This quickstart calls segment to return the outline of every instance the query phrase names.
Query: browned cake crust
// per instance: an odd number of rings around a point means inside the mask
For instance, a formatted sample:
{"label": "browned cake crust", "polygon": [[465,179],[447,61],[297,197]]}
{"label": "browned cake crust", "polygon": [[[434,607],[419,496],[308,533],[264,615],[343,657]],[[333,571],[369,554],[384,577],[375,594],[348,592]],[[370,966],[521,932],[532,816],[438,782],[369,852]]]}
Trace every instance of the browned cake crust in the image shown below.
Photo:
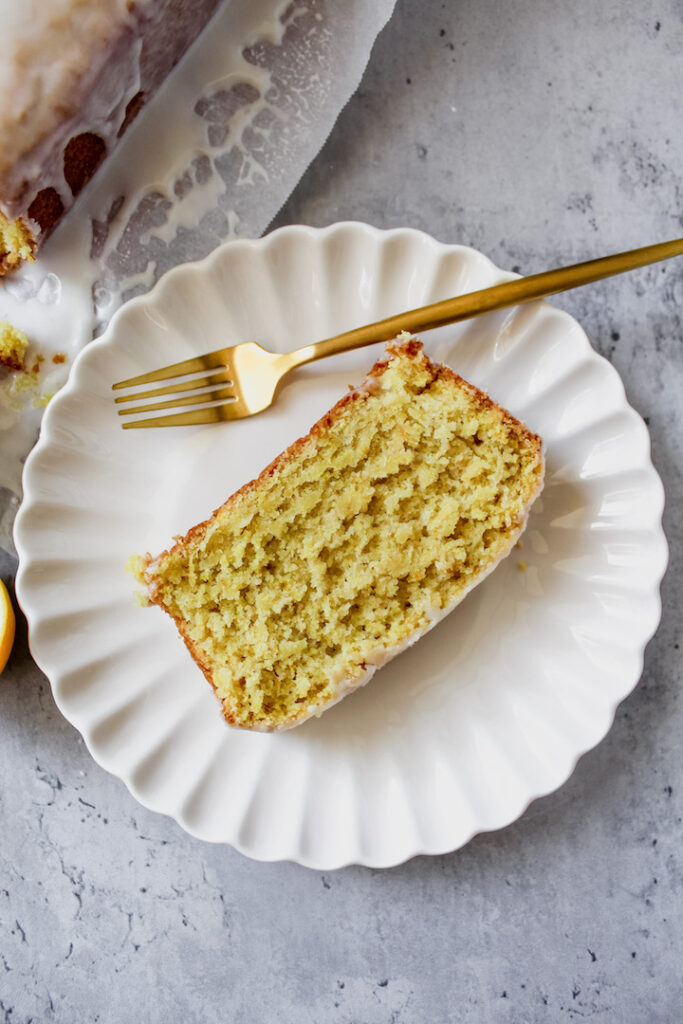
{"label": "browned cake crust", "polygon": [[7,355],[1,352],[0,353],[0,365],[8,369],[15,371],[22,371],[24,367],[23,361],[20,361],[15,355],[11,354]]}

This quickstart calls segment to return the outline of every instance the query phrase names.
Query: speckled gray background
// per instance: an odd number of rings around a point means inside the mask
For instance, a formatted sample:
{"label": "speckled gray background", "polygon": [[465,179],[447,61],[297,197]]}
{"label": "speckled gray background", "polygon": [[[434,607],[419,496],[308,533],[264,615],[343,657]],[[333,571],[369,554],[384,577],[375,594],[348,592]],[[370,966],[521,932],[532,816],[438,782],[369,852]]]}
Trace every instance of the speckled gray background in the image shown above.
{"label": "speckled gray background", "polygon": [[[643,680],[620,709],[609,737],[583,760],[562,790],[536,803],[519,822],[502,832],[478,837],[458,853],[382,871],[351,868],[324,876],[291,864],[263,865],[188,838],[174,823],[140,809],[120,783],[93,764],[78,736],[55,709],[48,684],[30,661],[23,626],[9,667],[0,680],[0,1022],[112,1022],[276,1022],[280,1024],[417,1024],[592,1020],[625,1024],[678,1024],[683,1018],[683,709],[681,688],[683,336],[683,261],[591,287],[558,300],[581,320],[595,344],[619,369],[632,402],[650,423],[654,455],[668,493],[666,524],[673,560],[663,588],[663,625],[648,649]],[[395,16],[377,44],[365,78],[325,148],[277,221],[321,224],[352,217],[383,226],[410,224],[446,240],[474,244],[504,266],[527,271],[683,234],[683,9],[680,0],[447,0],[398,0]],[[3,578],[15,569],[5,558]]]}

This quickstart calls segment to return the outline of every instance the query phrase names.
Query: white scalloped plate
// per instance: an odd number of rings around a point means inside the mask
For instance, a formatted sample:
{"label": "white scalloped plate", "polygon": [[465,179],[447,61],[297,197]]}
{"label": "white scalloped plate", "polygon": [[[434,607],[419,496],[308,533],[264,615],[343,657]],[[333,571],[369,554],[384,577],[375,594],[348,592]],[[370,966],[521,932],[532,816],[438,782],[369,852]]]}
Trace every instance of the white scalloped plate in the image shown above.
{"label": "white scalloped plate", "polygon": [[510,278],[481,254],[409,230],[383,232],[353,222],[325,229],[285,228],[261,240],[229,242],[201,263],[172,270],[149,295],[131,301],[116,315],[104,337],[80,354],[66,387],[50,405],[24,475],[25,500],[15,528],[21,563],[16,589],[30,624],[31,653],[50,679],[59,708],[81,732],[96,761],[123,780],[143,805],[173,816],[191,835],[228,844],[257,859],[289,859],[324,870],[352,862],[387,867],[416,854],[453,851],[478,831],[499,828],[514,820],[532,800],[566,781],[580,755],[604,737],[619,703],[639,681],[644,647],[660,620],[659,585],[668,557],[661,525],[663,490],[650,461],[647,428],[628,404],[616,370],[592,350],[582,329],[568,314],[540,303],[433,332],[424,338],[429,355],[451,365],[543,435],[547,457],[546,488],[533,509],[521,551],[516,551],[434,631],[380,672],[371,684],[315,720],[284,734],[249,734],[226,727],[212,692],[161,610],[137,607],[124,563],[133,552],[158,551],[208,513],[309,427],[378,357],[377,347],[312,365],[290,380],[271,411],[239,423],[139,432],[122,432],[111,397],[111,382],[212,349],[251,338],[282,352],[386,315]]}

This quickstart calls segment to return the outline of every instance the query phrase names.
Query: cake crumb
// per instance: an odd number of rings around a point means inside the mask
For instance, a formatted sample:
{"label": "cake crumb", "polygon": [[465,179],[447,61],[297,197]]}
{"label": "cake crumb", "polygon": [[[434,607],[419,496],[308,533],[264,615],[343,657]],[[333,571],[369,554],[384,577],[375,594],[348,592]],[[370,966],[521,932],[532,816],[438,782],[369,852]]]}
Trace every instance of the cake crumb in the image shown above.
{"label": "cake crumb", "polygon": [[[127,560],[124,567],[125,571],[133,576],[138,583],[145,584],[144,572],[146,565],[146,561],[141,555],[132,555]],[[135,604],[141,607],[148,607],[151,603],[147,594],[145,591],[134,591],[134,598]]]}
{"label": "cake crumb", "polygon": [[25,354],[28,347],[28,339],[26,334],[14,327],[7,321],[1,321],[0,326],[0,365],[15,371],[25,371],[24,360]]}
{"label": "cake crumb", "polygon": [[25,369],[20,373],[16,373],[11,376],[6,392],[10,407],[18,411],[24,408],[31,396],[37,401],[36,394],[38,386],[38,378],[37,374],[29,370]]}
{"label": "cake crumb", "polygon": [[47,392],[34,398],[33,404],[34,408],[38,408],[45,409],[54,396],[55,392]]}
{"label": "cake crumb", "polygon": [[129,557],[125,563],[124,567],[126,572],[134,576],[137,581],[141,583],[145,583],[144,572],[146,564],[146,561],[141,555],[135,554]]}
{"label": "cake crumb", "polygon": [[57,365],[62,364],[66,362],[66,354],[62,352],[57,352],[52,358],[52,362]]}
{"label": "cake crumb", "polygon": [[9,221],[0,210],[0,277],[17,266],[23,261],[34,262],[34,256],[35,242],[29,230],[22,220]]}
{"label": "cake crumb", "polygon": [[524,561],[519,561],[518,565],[518,569],[522,572],[526,572],[527,566],[526,562]]}

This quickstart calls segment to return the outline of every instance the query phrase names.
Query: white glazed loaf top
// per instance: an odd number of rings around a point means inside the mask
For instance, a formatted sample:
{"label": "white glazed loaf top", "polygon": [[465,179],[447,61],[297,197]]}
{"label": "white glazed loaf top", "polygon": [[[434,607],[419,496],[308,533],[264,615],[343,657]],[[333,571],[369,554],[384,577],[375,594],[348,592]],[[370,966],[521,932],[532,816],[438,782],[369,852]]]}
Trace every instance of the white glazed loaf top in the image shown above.
{"label": "white glazed loaf top", "polygon": [[0,61],[0,182],[12,167],[32,153],[64,121],[77,115],[80,100],[87,94],[90,77],[114,51],[115,43],[139,17],[140,10],[155,0],[25,0],[0,0],[0,24],[3,28]]}

